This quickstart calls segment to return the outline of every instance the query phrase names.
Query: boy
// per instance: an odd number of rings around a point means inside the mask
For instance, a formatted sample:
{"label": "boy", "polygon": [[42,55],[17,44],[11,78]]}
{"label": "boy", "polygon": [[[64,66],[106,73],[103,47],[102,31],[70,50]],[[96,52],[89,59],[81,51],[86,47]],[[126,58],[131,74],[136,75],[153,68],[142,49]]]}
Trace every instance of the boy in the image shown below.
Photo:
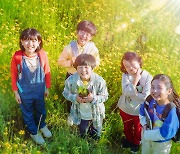
{"label": "boy", "polygon": [[[58,60],[58,65],[67,68],[67,72],[66,79],[71,75],[75,73],[76,71],[73,65],[77,56],[83,53],[90,54],[94,56],[96,60],[96,66],[99,66],[100,62],[99,53],[97,48],[93,42],[91,41],[92,37],[96,34],[97,30],[95,25],[91,21],[85,20],[78,23],[76,31],[77,36],[77,40],[76,41],[72,41],[65,47]],[[70,102],[67,102],[67,109],[69,113],[71,104]]]}
{"label": "boy", "polygon": [[[83,137],[88,133],[89,136],[97,140],[100,136],[101,131],[102,127],[103,118],[105,117],[105,108],[104,103],[108,98],[108,94],[105,80],[101,77],[95,73],[94,74],[93,70],[96,65],[96,61],[94,57],[92,55],[88,54],[80,54],[76,59],[74,63],[74,66],[77,71],[77,72],[70,76],[65,82],[65,86],[64,90],[62,94],[67,100],[72,102],[71,110],[70,113],[70,117],[71,117],[74,124],[78,125],[80,133],[80,136]],[[83,86],[85,89],[87,90],[83,90]]]}
{"label": "boy", "polygon": [[67,73],[68,76],[75,73],[76,71],[73,65],[77,56],[83,53],[90,54],[94,56],[96,60],[96,65],[97,67],[100,63],[99,53],[97,48],[93,42],[91,42],[92,37],[96,34],[97,30],[95,24],[90,21],[85,20],[80,22],[79,22],[77,26],[77,39],[76,41],[72,41],[65,47],[58,60],[58,63],[60,66],[68,68]]}

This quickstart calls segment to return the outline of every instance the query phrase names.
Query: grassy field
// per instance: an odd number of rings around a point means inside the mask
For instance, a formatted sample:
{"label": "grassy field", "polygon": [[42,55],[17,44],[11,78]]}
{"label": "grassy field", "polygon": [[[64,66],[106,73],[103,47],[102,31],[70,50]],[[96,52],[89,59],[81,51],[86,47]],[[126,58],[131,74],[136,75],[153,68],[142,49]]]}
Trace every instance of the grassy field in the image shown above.
{"label": "grassy field", "polygon": [[[129,50],[138,52],[143,57],[143,67],[153,75],[161,73],[167,74],[171,77],[178,94],[180,94],[180,26],[178,27],[180,20],[178,7],[180,2],[171,0],[111,0],[43,0],[0,0],[0,153],[31,153],[36,154],[43,153],[50,153],[54,154],[59,153],[88,154],[123,153],[127,154],[129,151],[120,149],[120,139],[123,127],[120,117],[115,107],[121,92],[121,82],[120,61],[123,53]],[[86,140],[80,139],[77,135],[77,127],[69,128],[66,123],[65,101],[61,94],[63,89],[66,70],[57,66],[57,60],[62,50],[70,41],[76,37],[75,32],[76,26],[78,22],[85,19],[90,20],[94,22],[98,29],[98,33],[93,39],[100,52],[101,62],[100,67],[94,70],[106,80],[109,93],[109,100],[105,103],[106,109],[106,117],[103,127],[103,134],[101,139],[98,143],[90,139]],[[50,91],[50,96],[46,99],[47,111],[47,122],[53,133],[53,139],[48,141],[45,146],[39,146],[34,143],[25,132],[19,107],[15,100],[11,89],[10,78],[10,61],[14,52],[19,49],[19,36],[21,31],[29,27],[35,28],[41,33],[43,38],[44,48],[47,51],[50,63],[52,76],[52,87]],[[180,152],[180,144],[174,144],[170,153],[175,154]]]}

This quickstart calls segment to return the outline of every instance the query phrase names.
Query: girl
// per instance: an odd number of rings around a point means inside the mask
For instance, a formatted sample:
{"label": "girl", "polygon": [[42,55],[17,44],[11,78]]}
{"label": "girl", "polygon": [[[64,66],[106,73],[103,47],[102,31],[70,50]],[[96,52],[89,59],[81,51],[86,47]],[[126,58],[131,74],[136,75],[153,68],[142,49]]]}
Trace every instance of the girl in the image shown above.
{"label": "girl", "polygon": [[49,130],[46,125],[45,120],[46,114],[44,96],[47,96],[49,92],[48,90],[51,84],[50,81],[50,69],[48,60],[47,56],[45,52],[42,48],[43,42],[42,44],[42,39],[40,33],[34,29],[28,28],[23,31],[20,36],[20,46],[21,50],[15,52],[12,58],[11,65],[11,69],[12,89],[14,92],[17,103],[20,104],[20,109],[21,109],[25,125],[26,125],[30,133],[30,135],[36,143],[41,144],[45,142],[41,135],[38,131],[39,127],[43,135],[48,138],[52,136],[51,132]]}
{"label": "girl", "polygon": [[126,52],[123,56],[122,60],[121,61],[121,71],[123,72],[122,77],[122,94],[118,102],[118,106],[120,109],[120,115],[122,119],[124,125],[124,129],[125,139],[122,140],[122,148],[130,148],[132,152],[137,152],[139,149],[139,147],[141,139],[141,127],[139,119],[139,110],[141,103],[143,103],[146,98],[150,93],[150,85],[152,78],[152,77],[147,71],[143,70],[142,69],[142,59],[134,52]]}
{"label": "girl", "polygon": [[[163,154],[168,154],[170,153],[171,145],[171,138],[174,137],[179,127],[179,122],[175,106],[180,107],[179,101],[179,97],[175,91],[171,80],[167,75],[161,74],[157,74],[153,79],[151,85],[151,93],[152,99],[149,104],[147,112],[152,122],[152,130],[147,129],[147,124],[145,114],[144,104],[141,105],[140,112],[140,121],[143,128],[142,150],[142,154],[156,154],[154,153]],[[165,108],[167,104],[169,105],[170,103],[174,103],[175,105],[168,113],[168,114],[164,120],[162,115]]]}

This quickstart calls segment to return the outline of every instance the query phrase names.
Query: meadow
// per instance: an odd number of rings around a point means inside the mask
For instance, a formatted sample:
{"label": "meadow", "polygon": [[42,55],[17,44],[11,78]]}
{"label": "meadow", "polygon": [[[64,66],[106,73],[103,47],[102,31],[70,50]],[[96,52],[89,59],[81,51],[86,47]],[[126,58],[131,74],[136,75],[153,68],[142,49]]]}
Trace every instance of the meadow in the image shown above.
{"label": "meadow", "polygon": [[[143,69],[147,70],[153,75],[161,73],[167,74],[172,78],[176,91],[180,94],[180,21],[180,7],[180,0],[175,0],[116,0],[37,0],[0,0],[0,153],[6,153],[10,154],[21,153],[30,154],[50,153],[54,154],[59,153],[88,154],[129,153],[129,151],[120,148],[120,139],[123,134],[123,126],[116,105],[121,93],[121,80],[120,61],[124,52],[129,51],[134,51],[141,55],[143,62]],[[106,117],[104,121],[102,137],[99,142],[90,139],[85,140],[78,137],[77,128],[67,126],[66,121],[67,116],[66,107],[66,102],[62,95],[66,70],[57,66],[57,60],[65,45],[67,45],[71,40],[76,39],[76,26],[78,22],[85,19],[93,21],[98,29],[98,33],[93,39],[100,52],[101,64],[95,71],[106,80],[109,94],[109,100],[105,102],[106,110]],[[41,34],[43,38],[43,48],[47,51],[51,67],[52,81],[52,86],[49,97],[46,98],[47,116],[47,123],[50,127],[53,133],[53,139],[47,141],[47,144],[43,146],[36,145],[29,137],[23,125],[21,113],[19,107],[14,98],[14,95],[11,89],[10,72],[10,64],[11,58],[15,51],[19,50],[19,36],[21,31],[27,27],[32,27],[38,30]],[[175,154],[180,152],[180,144],[173,144],[171,153]]]}

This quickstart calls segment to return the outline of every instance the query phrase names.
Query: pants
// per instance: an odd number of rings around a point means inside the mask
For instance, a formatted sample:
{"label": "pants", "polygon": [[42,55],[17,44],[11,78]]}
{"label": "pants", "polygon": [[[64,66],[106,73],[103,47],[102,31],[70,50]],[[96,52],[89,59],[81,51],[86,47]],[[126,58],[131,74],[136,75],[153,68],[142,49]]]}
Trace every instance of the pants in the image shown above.
{"label": "pants", "polygon": [[141,132],[142,126],[140,124],[139,116],[137,116],[131,115],[126,113],[121,110],[120,111],[120,115],[123,121],[124,127],[124,133],[127,140],[135,145],[139,145],[141,140]]}
{"label": "pants", "polygon": [[169,154],[171,149],[172,143],[171,145],[171,141],[161,142],[156,142],[144,140],[142,138],[142,154]]}
{"label": "pants", "polygon": [[98,132],[93,126],[92,120],[85,120],[81,119],[81,121],[80,125],[78,125],[80,133],[81,138],[82,137],[85,137],[86,135],[86,134],[93,138],[93,139],[97,139],[99,136],[98,137]]}
{"label": "pants", "polygon": [[37,134],[38,130],[38,125],[40,129],[41,128],[42,128],[46,125],[45,120],[46,117],[45,104],[43,101],[38,101],[26,100],[22,100],[22,103],[20,105],[21,110],[25,125],[27,126],[27,128],[32,135],[33,135]]}

